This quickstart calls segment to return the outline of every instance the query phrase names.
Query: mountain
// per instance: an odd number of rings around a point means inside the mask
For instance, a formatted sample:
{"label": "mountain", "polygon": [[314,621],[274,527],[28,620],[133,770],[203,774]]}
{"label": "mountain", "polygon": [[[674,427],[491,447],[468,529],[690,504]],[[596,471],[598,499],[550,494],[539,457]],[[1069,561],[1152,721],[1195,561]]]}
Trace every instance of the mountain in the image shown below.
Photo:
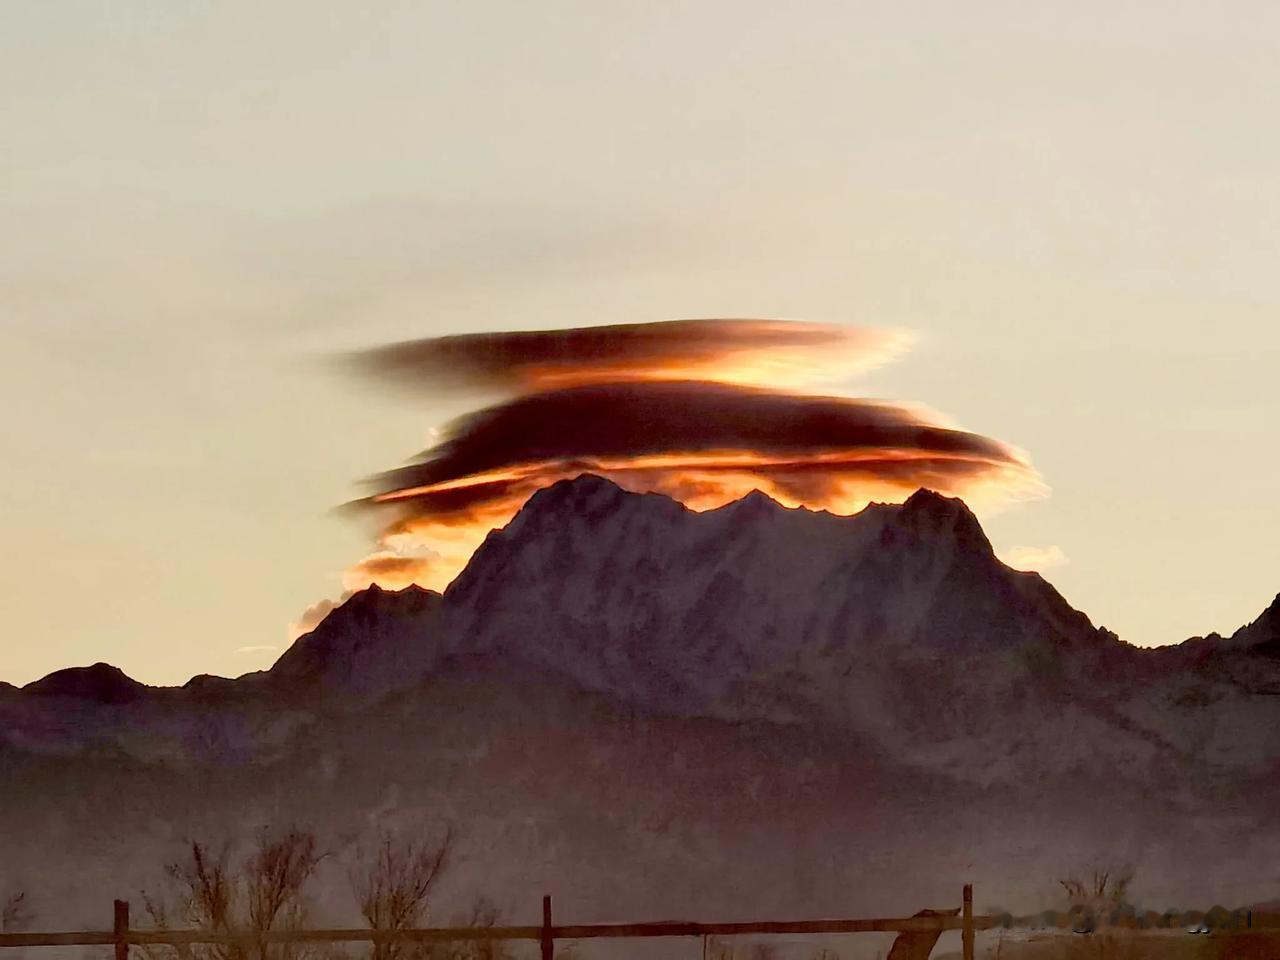
{"label": "mountain", "polygon": [[[532,675],[641,709],[673,715],[791,724],[864,736],[902,761],[985,781],[1076,769],[1107,761],[1122,763],[1135,775],[1166,775],[1173,766],[1197,762],[1197,748],[1225,752],[1203,736],[1202,718],[1169,703],[1181,666],[1122,643],[1072,607],[1039,574],[1014,571],[997,559],[977,520],[961,501],[920,490],[901,505],[874,504],[852,518],[784,507],[757,492],[717,510],[697,513],[662,495],[634,495],[599,477],[585,475],[537,492],[509,525],[491,534],[445,593],[368,591],[347,602],[283,656],[270,675],[290,683],[316,677],[344,695],[369,702],[442,669],[472,668],[514,679]],[[1270,735],[1238,761],[1249,765],[1278,744]]]}
{"label": "mountain", "polygon": [[[921,490],[902,505],[874,505],[853,518],[784,508],[758,492],[718,510],[698,514],[663,496],[630,494],[602,478],[586,475],[537,492],[509,526],[491,534],[441,599],[418,590],[405,600],[375,589],[350,600],[283,656],[272,672],[297,677],[338,660],[347,686],[379,689],[425,673],[447,656],[481,656],[536,665],[583,686],[663,708],[687,710],[734,700],[745,686],[805,684],[872,670],[888,656],[926,660],[1053,655],[1061,651],[1096,651],[1111,641],[1036,574],[1014,572],[998,561],[972,513],[960,502]],[[368,652],[363,658],[347,655],[353,644]]]}
{"label": "mountain", "polygon": [[412,585],[400,591],[387,591],[375,585],[353,595],[322,620],[315,629],[295,643],[281,656],[271,670],[272,679],[287,684],[319,682],[339,688],[350,687],[355,677],[363,673],[376,672],[392,683],[403,677],[398,668],[405,656],[428,641],[429,626],[439,609],[441,598],[439,593]]}
{"label": "mountain", "polygon": [[1256,653],[1271,657],[1280,657],[1280,594],[1275,599],[1263,614],[1254,621],[1235,632],[1227,642],[1230,647],[1238,649],[1246,649]]}
{"label": "mountain", "polygon": [[[57,872],[46,894],[69,906],[66,921],[87,922],[101,883],[145,885],[183,836],[242,836],[252,825],[297,818],[339,837],[336,863],[373,824],[406,826],[427,815],[458,821],[468,839],[459,879],[522,908],[531,882],[565,897],[575,919],[603,918],[624,897],[627,915],[851,912],[850,889],[866,910],[914,910],[969,877],[1015,906],[1052,895],[1054,871],[1116,856],[1145,864],[1150,895],[1228,901],[1258,899],[1280,840],[1280,659],[1274,655],[1278,605],[1236,633],[1148,651],[1130,647],[1074,609],[1041,576],[1005,567],[964,503],[921,490],[900,505],[874,504],[851,518],[781,506],[760,493],[699,514],[662,495],[636,495],[589,474],[539,491],[507,526],[491,533],[447,591],[367,589],[346,600],[266,671],[233,680],[200,676],[181,688],[146,688],[106,664],[58,672],[18,691],[0,689],[0,772],[11,787],[0,798],[0,860],[39,874],[56,837]],[[921,875],[903,876],[902,858],[930,865]]]}
{"label": "mountain", "polygon": [[153,690],[104,664],[58,672],[0,699],[9,744],[57,753],[93,748],[176,762],[270,756],[318,717],[367,707],[436,675],[472,672],[513,683],[538,682],[596,694],[616,704],[657,714],[791,725],[864,738],[898,761],[988,783],[1120,762],[1132,776],[1163,776],[1182,768],[1260,770],[1280,753],[1280,727],[1271,722],[1280,689],[1280,662],[1276,657],[1280,602],[1227,640],[1214,636],[1155,651],[1131,648],[1075,610],[1039,574],[1014,571],[997,559],[977,520],[961,501],[921,490],[899,505],[875,503],[851,518],[781,506],[758,491],[715,511],[695,512],[664,496],[632,494],[589,473],[539,491],[505,528],[492,532],[447,591],[367,589],[351,597],[285,653],[270,671],[232,681],[202,676],[181,689]]}
{"label": "mountain", "polygon": [[63,669],[23,687],[24,691],[30,695],[44,697],[64,697],[104,704],[124,704],[132,702],[144,695],[146,687],[125,675],[119,668],[100,662],[88,667]]}

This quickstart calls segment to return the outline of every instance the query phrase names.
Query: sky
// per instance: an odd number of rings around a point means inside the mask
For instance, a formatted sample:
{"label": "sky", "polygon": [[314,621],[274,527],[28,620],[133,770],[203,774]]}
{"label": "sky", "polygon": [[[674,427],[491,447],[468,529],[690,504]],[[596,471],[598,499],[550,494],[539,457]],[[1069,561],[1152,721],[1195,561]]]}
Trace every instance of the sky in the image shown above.
{"label": "sky", "polygon": [[1280,446],[1276,446],[1280,217],[1280,76],[1273,66],[1280,11],[1274,4],[1088,3],[698,3],[84,3],[13,0],[0,31],[0,372],[4,472],[0,492],[0,679],[22,684],[61,667],[107,660],[147,683],[180,683],[198,672],[234,675],[270,665],[304,609],[342,592],[344,570],[369,551],[375,529],[336,507],[360,494],[360,481],[421,451],[469,402],[456,396],[412,397],[334,365],[334,354],[423,337],[708,317],[765,317],[910,331],[912,350],[846,384],[848,395],[924,403],[959,426],[1026,451],[1048,495],[978,513],[998,551],[1038,565],[1071,603],[1128,641],[1149,646],[1235,628],[1257,616],[1280,590]]}

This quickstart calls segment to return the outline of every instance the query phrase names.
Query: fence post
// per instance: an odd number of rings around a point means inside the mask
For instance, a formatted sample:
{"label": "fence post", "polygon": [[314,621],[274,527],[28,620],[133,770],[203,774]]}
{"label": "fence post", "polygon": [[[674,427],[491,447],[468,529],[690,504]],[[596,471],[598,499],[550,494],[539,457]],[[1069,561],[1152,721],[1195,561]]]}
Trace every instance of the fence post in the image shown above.
{"label": "fence post", "polygon": [[113,925],[115,960],[128,960],[129,947],[128,936],[130,922],[129,913],[129,902],[120,900],[115,900],[113,905],[114,909]]}
{"label": "fence post", "polygon": [[963,888],[963,917],[962,940],[963,960],[974,960],[975,952],[975,934],[973,920],[973,895],[972,884],[965,884]]}
{"label": "fence post", "polygon": [[552,932],[551,895],[544,895],[542,903],[542,912],[543,918],[541,936],[541,960],[554,960],[554,943]]}

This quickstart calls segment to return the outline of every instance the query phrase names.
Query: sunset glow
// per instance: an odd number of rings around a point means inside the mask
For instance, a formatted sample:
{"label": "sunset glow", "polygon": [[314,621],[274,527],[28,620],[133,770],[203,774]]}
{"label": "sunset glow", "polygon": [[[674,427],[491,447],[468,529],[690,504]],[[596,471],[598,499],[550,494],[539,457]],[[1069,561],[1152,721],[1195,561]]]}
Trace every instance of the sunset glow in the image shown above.
{"label": "sunset glow", "polygon": [[[766,4],[579,4],[557,13],[541,4],[252,4],[62,4],[16,0],[2,36],[6,130],[0,341],[0,398],[6,407],[3,581],[12,642],[0,650],[3,681],[23,685],[69,664],[107,660],[151,684],[269,667],[283,630],[314,603],[375,581],[443,584],[540,481],[607,463],[621,484],[670,490],[695,507],[753,485],[784,502],[845,511],[923,483],[970,498],[993,548],[1020,568],[1047,570],[1056,590],[1130,643],[1149,647],[1236,628],[1271,602],[1280,556],[1275,434],[1280,163],[1274,42],[1280,5],[1130,4],[820,4],[793,15]],[[982,453],[966,477],[967,449],[936,470],[904,439],[806,437],[790,451],[777,444],[796,407],[782,400],[770,429],[747,436],[746,401],[720,388],[891,400],[917,423],[980,434],[1030,451],[1031,472]],[[866,447],[909,451],[910,477],[840,473],[845,490],[803,487],[782,472],[713,461],[721,454],[804,461]],[[607,422],[630,404],[667,423],[636,446],[608,442]],[[683,441],[727,399],[744,413],[692,446]],[[693,383],[694,404],[645,401],[640,389]],[[657,477],[618,465],[661,455],[690,459]],[[1035,492],[1039,472],[1054,490],[1034,506],[1001,508]],[[402,522],[431,531],[426,541],[388,530]],[[538,427],[537,396],[557,410]]]}
{"label": "sunset glow", "polygon": [[784,505],[851,515],[874,501],[899,502],[921,487],[958,497],[983,510],[1043,495],[1046,489],[1025,454],[1010,445],[961,430],[924,406],[802,392],[801,387],[864,371],[902,350],[910,340],[908,334],[772,320],[696,320],[560,331],[451,337],[379,348],[355,359],[365,372],[411,385],[427,395],[446,389],[515,394],[448,424],[436,445],[406,466],[379,476],[363,507],[387,516],[376,551],[348,570],[343,583],[351,591],[373,584],[395,589],[414,583],[441,591],[456,576],[489,531],[505,525],[536,490],[583,473],[596,473],[633,492],[664,494],[697,511],[718,508],[757,489]]}
{"label": "sunset glow", "polygon": [[754,386],[795,387],[843,379],[888,363],[909,349],[915,338],[909,331],[860,328],[796,321],[756,319],[695,319],[556,330],[462,335],[399,343],[362,352],[346,359],[358,370],[381,380],[433,396],[463,390],[530,393],[592,384],[697,381]]}

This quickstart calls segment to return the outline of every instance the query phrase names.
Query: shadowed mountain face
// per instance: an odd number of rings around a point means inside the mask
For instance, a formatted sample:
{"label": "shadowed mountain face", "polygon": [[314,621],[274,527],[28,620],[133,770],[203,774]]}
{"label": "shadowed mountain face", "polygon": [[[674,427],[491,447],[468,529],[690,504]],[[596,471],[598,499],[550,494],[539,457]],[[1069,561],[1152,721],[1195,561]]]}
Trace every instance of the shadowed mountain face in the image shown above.
{"label": "shadowed mountain face", "polygon": [[519,662],[654,708],[679,710],[742,709],[745,688],[770,686],[780,695],[832,678],[855,678],[892,660],[963,663],[973,658],[1051,659],[1059,651],[1097,652],[1110,642],[1037,575],[1012,572],[996,559],[976,520],[961,502],[921,491],[901,506],[874,506],[853,518],[786,509],[758,493],[718,510],[697,514],[662,496],[628,494],[610,482],[588,475],[538,492],[510,525],[490,536],[441,600],[418,590],[399,595],[373,591],[352,599],[285,655],[271,673],[292,678],[327,675],[349,690],[381,690],[410,682],[447,658],[484,657],[499,663]]}
{"label": "shadowed mountain face", "polygon": [[124,704],[136,700],[144,694],[146,686],[128,677],[118,668],[100,662],[88,667],[63,669],[26,686],[23,691],[30,696],[67,697],[105,704]]}
{"label": "shadowed mountain face", "polygon": [[441,597],[438,593],[413,586],[400,591],[386,591],[374,585],[350,598],[283,654],[271,670],[272,679],[279,684],[294,686],[318,681],[338,690],[352,686],[356,677],[373,673],[385,676],[390,684],[412,682],[413,676],[389,669],[417,656],[419,650],[429,646],[433,640],[431,625],[439,609]]}
{"label": "shadowed mountain face", "polygon": [[959,501],[920,490],[903,505],[873,505],[852,518],[784,508],[758,492],[718,510],[696,513],[661,495],[634,495],[601,478],[587,475],[539,491],[507,528],[492,533],[443,597],[415,588],[393,594],[373,589],[347,602],[280,659],[267,681],[290,693],[318,681],[330,699],[367,703],[442,670],[470,669],[524,683],[530,677],[605,696],[613,702],[656,713],[799,725],[822,733],[863,735],[901,762],[939,768],[969,780],[1009,780],[1107,762],[1123,763],[1131,775],[1161,776],[1188,764],[1255,766],[1280,750],[1280,739],[1270,731],[1241,739],[1187,706],[1207,682],[1235,718],[1271,716],[1272,702],[1241,694],[1277,673],[1242,635],[1264,636],[1270,613],[1229,641],[1201,641],[1198,655],[1176,648],[1148,652],[1127,646],[1074,609],[1038,574],[1017,572],[1000,563],[972,513]]}
{"label": "shadowed mountain face", "polygon": [[1227,645],[1236,649],[1241,649],[1275,658],[1280,658],[1280,595],[1259,618],[1239,630],[1227,641]]}
{"label": "shadowed mountain face", "polygon": [[[295,818],[352,837],[373,823],[405,824],[427,813],[453,818],[471,843],[469,870],[491,896],[532,876],[569,900],[575,920],[607,916],[606,902],[629,904],[624,914],[848,912],[853,904],[824,900],[830,890],[878,890],[864,908],[911,911],[971,877],[1013,906],[1042,907],[1056,872],[1090,859],[1135,859],[1153,896],[1200,897],[1195,884],[1218,883],[1206,900],[1255,898],[1280,838],[1275,816],[1280,755],[1280,602],[1227,640],[1214,636],[1159,650],[1136,650],[1094,626],[1039,576],[1000,564],[965,504],[921,490],[902,505],[873,505],[852,518],[784,508],[759,493],[705,514],[586,475],[539,491],[507,527],[492,533],[444,595],[416,588],[357,593],[284,654],[272,670],[233,681],[201,676],[181,688],[145,688],[107,665],[61,671],[20,690],[0,688],[0,763],[9,785],[0,804],[0,852],[29,871],[53,870],[67,903],[88,902],[118,848],[137,861],[125,874],[143,885],[183,835],[241,835],[248,824]],[[96,811],[122,793],[141,806],[104,839]],[[903,877],[895,862],[909,854],[929,876]],[[49,834],[60,838],[57,864],[46,863]],[[787,877],[783,894],[763,876]],[[1194,865],[1178,851],[1197,843]]]}

